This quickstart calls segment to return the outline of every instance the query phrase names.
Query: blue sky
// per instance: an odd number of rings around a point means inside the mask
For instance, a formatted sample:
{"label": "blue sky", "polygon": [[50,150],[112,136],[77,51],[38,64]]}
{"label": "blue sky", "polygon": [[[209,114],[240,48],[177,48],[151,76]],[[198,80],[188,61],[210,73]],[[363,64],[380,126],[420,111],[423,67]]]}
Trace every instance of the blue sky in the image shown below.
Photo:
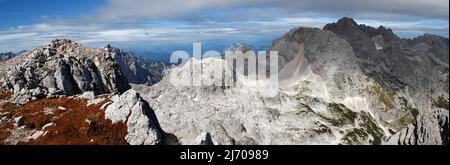
{"label": "blue sky", "polygon": [[45,22],[51,17],[71,18],[75,18],[83,14],[90,14],[97,9],[97,7],[105,3],[105,1],[97,0],[0,0],[0,16],[1,20],[0,28],[2,29],[24,25],[27,25]]}
{"label": "blue sky", "polygon": [[343,0],[336,1],[316,0],[195,0],[188,1],[180,0],[0,0],[0,52],[17,51],[28,49],[47,43],[56,38],[69,38],[91,47],[99,47],[106,43],[111,43],[116,46],[129,49],[156,52],[165,52],[186,47],[193,42],[201,42],[208,47],[215,48],[224,47],[233,43],[241,42],[260,47],[269,46],[273,40],[292,28],[303,26],[321,28],[327,23],[335,22],[339,18],[345,16],[354,18],[358,23],[376,26],[383,25],[392,29],[402,37],[409,38],[426,33],[434,33],[448,38],[448,19],[449,1],[445,0]]}

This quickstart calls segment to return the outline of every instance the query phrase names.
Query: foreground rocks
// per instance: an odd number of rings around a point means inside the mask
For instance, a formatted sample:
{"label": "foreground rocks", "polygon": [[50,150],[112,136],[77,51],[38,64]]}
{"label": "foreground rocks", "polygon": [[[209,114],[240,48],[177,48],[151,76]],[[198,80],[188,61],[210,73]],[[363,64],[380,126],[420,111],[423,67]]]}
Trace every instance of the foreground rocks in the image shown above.
{"label": "foreground rocks", "polygon": [[146,101],[143,100],[137,92],[133,90],[129,90],[121,95],[121,96],[115,99],[111,105],[109,105],[105,112],[105,116],[107,119],[111,119],[113,124],[120,122],[126,123],[127,129],[127,134],[124,139],[131,145],[151,145],[160,144],[162,140],[162,131],[156,118],[155,114]]}
{"label": "foreground rocks", "polygon": [[449,114],[447,110],[443,109],[434,109],[429,113],[424,113],[423,115],[419,116],[416,122],[409,125],[405,128],[388,139],[388,141],[384,144],[397,145],[442,145],[440,144],[449,145]]}

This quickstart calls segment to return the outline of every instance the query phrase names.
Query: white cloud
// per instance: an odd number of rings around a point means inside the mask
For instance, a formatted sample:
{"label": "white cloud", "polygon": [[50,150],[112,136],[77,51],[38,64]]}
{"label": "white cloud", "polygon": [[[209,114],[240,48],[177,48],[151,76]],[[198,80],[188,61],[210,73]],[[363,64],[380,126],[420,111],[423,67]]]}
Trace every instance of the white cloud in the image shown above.
{"label": "white cloud", "polygon": [[105,27],[101,25],[77,26],[71,26],[55,24],[34,24],[36,25],[22,26],[6,30],[0,32],[0,52],[13,51],[18,51],[35,47],[39,45],[46,44],[52,40],[58,38],[68,38],[87,45],[90,46],[95,45],[99,45],[111,42],[127,42],[140,44],[142,45],[156,43],[164,43],[168,44],[174,42],[188,42],[213,39],[222,39],[230,36],[228,35],[240,33],[237,29],[233,28],[209,26],[205,26],[193,25],[195,26],[186,25],[182,28],[168,27],[140,27],[138,28],[129,26],[127,27]]}
{"label": "white cloud", "polygon": [[[427,32],[448,36],[448,16],[449,0],[443,0],[342,0],[336,1],[314,0],[224,0],[194,0],[190,1],[178,0],[108,0],[106,5],[102,7],[96,15],[80,17],[76,19],[63,20],[58,17],[42,15],[41,18],[46,22],[31,25],[21,26],[0,31],[0,52],[9,51],[15,51],[32,48],[38,45],[47,43],[56,38],[69,38],[90,45],[97,45],[108,42],[132,42],[137,44],[187,42],[206,40],[227,39],[274,39],[291,29],[299,26],[320,28],[327,23],[333,22],[339,17],[344,16],[355,17],[357,22],[375,26],[383,25],[392,29],[399,34],[419,34]],[[160,22],[164,20],[169,22],[168,26]],[[149,22],[156,22],[155,25],[145,23]],[[422,20],[433,20],[428,22]]]}
{"label": "white cloud", "polygon": [[25,33],[20,33],[12,34],[8,34],[0,35],[0,41],[4,41],[18,39],[24,38],[28,37],[37,36],[37,33],[31,32],[27,32]]}
{"label": "white cloud", "polygon": [[[100,13],[103,19],[111,21],[135,21],[145,19],[184,19],[188,20],[196,17],[206,11],[223,10],[227,11],[222,19],[228,19],[228,16],[233,16],[233,13],[239,11],[238,9],[252,10],[252,8],[262,8],[262,11],[256,12],[250,19],[257,17],[267,17],[265,15],[261,15],[265,9],[267,12],[269,8],[280,9],[294,15],[303,14],[312,14],[316,16],[345,16],[370,19],[378,18],[389,19],[436,18],[448,20],[449,14],[449,0],[349,0],[328,1],[330,0],[248,0],[244,1],[240,0],[193,0],[189,1],[181,0],[109,0],[106,6],[103,7]],[[211,17],[221,17],[213,14],[212,13]]]}

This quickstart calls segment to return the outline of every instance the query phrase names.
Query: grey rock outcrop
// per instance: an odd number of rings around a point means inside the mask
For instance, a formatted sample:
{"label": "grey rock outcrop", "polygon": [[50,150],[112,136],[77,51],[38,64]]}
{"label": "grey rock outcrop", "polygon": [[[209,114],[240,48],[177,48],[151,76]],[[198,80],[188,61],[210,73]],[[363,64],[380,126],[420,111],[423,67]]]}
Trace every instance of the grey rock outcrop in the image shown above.
{"label": "grey rock outcrop", "polygon": [[434,109],[429,113],[425,113],[419,116],[416,122],[409,125],[405,128],[399,132],[390,137],[385,144],[396,145],[441,145],[441,144],[448,145],[450,137],[449,136],[449,114],[447,110],[438,108],[439,109]]}
{"label": "grey rock outcrop", "polygon": [[156,118],[155,114],[146,101],[143,100],[137,92],[131,89],[124,93],[119,97],[115,99],[111,105],[109,105],[105,111],[105,118],[112,120],[112,124],[120,122],[126,123],[127,129],[127,134],[124,139],[131,145],[151,145],[160,144],[162,141],[162,131]]}
{"label": "grey rock outcrop", "polygon": [[92,91],[96,94],[113,93],[122,93],[131,88],[130,87],[126,78],[121,71],[119,66],[114,60],[109,52],[100,50],[95,50],[81,46],[81,45],[72,41],[63,39],[58,39],[53,41],[48,45],[41,46],[24,53],[10,61],[9,63],[0,69],[0,73],[5,76],[2,77],[2,88],[7,91],[14,91],[15,102],[22,104],[33,98],[41,98],[54,95],[73,95],[82,93],[86,91]]}

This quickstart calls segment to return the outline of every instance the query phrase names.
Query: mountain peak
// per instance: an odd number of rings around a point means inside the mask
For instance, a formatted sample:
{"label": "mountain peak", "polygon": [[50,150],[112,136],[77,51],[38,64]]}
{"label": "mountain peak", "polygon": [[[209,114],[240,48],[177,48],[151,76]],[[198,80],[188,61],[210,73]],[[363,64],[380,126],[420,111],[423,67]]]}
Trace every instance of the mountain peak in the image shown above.
{"label": "mountain peak", "polygon": [[399,40],[399,39],[394,33],[392,30],[392,29],[384,27],[385,26],[380,25],[376,30],[378,34],[381,34],[385,40]]}
{"label": "mountain peak", "polygon": [[322,28],[325,30],[336,31],[346,32],[346,31],[350,32],[356,30],[354,29],[358,29],[358,25],[352,18],[346,17],[344,17],[338,20],[338,21],[334,23],[327,24]]}
{"label": "mountain peak", "polygon": [[228,51],[242,51],[244,53],[250,50],[251,50],[250,46],[247,45],[243,43],[237,43],[233,44],[225,48],[223,52]]}
{"label": "mountain peak", "polygon": [[111,51],[113,47],[112,46],[110,43],[107,43],[107,44],[103,46],[102,50],[109,51]]}
{"label": "mountain peak", "polygon": [[382,25],[381,25],[376,29],[381,31],[385,30],[388,30]]}
{"label": "mountain peak", "polygon": [[340,18],[337,22],[337,24],[341,25],[350,26],[355,26],[359,25],[353,20],[355,19],[347,17],[344,17]]}
{"label": "mountain peak", "polygon": [[69,39],[55,39],[51,41],[50,46],[52,48],[57,48],[63,45],[67,45],[80,46],[80,44],[76,42]]}

